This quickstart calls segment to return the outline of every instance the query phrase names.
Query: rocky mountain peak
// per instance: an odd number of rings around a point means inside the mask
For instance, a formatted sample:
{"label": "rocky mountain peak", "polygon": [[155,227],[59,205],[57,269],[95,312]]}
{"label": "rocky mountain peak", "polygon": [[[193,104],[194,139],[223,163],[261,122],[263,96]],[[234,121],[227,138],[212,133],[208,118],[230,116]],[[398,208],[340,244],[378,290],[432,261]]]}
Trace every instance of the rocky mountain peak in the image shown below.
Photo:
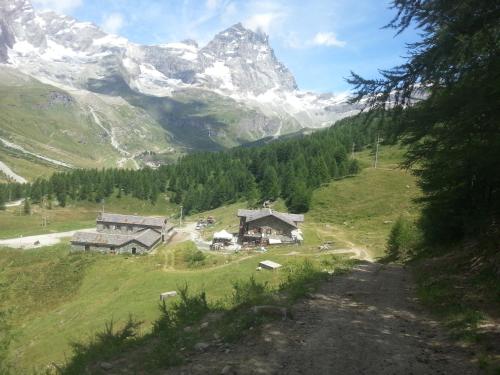
{"label": "rocky mountain peak", "polygon": [[337,104],[333,97],[299,92],[294,76],[277,58],[265,33],[251,30],[239,22],[220,32],[202,49],[194,40],[146,46],[133,43],[122,37],[108,34],[90,22],[81,22],[71,17],[51,12],[36,12],[28,0],[0,0],[0,63],[6,63],[26,74],[62,86],[117,95],[122,91],[133,90],[140,94],[160,97],[171,96],[186,90],[207,91],[228,97],[272,116],[290,116],[310,126],[318,126],[337,115],[334,110]]}
{"label": "rocky mountain peak", "polygon": [[183,44],[184,44],[192,46],[196,48],[200,47],[199,46],[197,42],[193,39],[185,39],[180,42]]}
{"label": "rocky mountain peak", "polygon": [[216,35],[201,51],[202,61],[205,71],[201,75],[216,76],[216,81],[223,83],[226,90],[235,90],[259,95],[270,89],[277,88],[284,91],[292,91],[297,89],[295,79],[285,66],[278,61],[269,43],[268,37],[263,33],[253,31],[244,27],[241,23],[237,23]]}

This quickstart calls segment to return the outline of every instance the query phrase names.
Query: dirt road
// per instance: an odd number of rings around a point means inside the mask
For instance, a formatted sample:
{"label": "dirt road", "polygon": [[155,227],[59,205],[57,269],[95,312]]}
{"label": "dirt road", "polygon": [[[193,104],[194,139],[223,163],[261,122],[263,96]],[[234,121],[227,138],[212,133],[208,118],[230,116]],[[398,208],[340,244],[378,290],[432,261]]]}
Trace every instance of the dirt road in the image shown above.
{"label": "dirt road", "polygon": [[480,374],[477,367],[470,362],[472,354],[448,341],[444,330],[426,315],[416,301],[412,282],[406,270],[399,266],[365,262],[355,268],[352,273],[334,277],[310,298],[299,303],[293,310],[293,320],[279,321],[266,325],[257,333],[249,335],[240,343],[227,347],[219,346],[213,341],[206,352],[196,355],[188,365],[168,370],[164,374],[340,374]]}
{"label": "dirt road", "polygon": [[197,223],[193,222],[189,222],[181,226],[176,228],[176,232],[181,235],[186,239],[193,241],[200,250],[209,250],[211,243],[202,239],[200,231],[195,229]]}
{"label": "dirt road", "polygon": [[72,236],[75,232],[80,231],[90,232],[95,231],[95,228],[87,228],[89,229],[84,229],[72,231],[54,233],[38,235],[22,237],[0,240],[0,247],[7,247],[23,249],[28,249],[37,248],[45,246],[51,246],[59,243],[62,238],[67,238]]}

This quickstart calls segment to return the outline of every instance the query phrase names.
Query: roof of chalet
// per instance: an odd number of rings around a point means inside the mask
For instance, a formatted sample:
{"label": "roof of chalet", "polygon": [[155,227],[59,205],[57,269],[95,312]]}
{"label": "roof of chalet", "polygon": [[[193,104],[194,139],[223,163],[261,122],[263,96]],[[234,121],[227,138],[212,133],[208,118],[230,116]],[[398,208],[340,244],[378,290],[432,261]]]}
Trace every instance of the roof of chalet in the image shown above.
{"label": "roof of chalet", "polygon": [[297,227],[296,223],[304,221],[304,215],[299,214],[281,213],[283,212],[274,211],[268,208],[257,210],[253,210],[239,209],[237,216],[240,217],[245,217],[247,222],[250,222],[264,217],[271,216],[275,217],[295,227]]}
{"label": "roof of chalet", "polygon": [[110,213],[100,213],[97,218],[97,222],[115,223],[124,224],[128,224],[145,226],[162,227],[166,221],[165,217],[151,217],[131,215],[126,215]]}
{"label": "roof of chalet", "polygon": [[151,229],[147,229],[147,230],[141,232],[140,231],[138,236],[136,236],[135,240],[147,246],[147,247],[151,247],[153,245],[160,239],[161,235],[161,234],[156,231]]}
{"label": "roof of chalet", "polygon": [[71,240],[72,243],[80,243],[107,246],[114,246],[118,247],[123,246],[130,242],[135,241],[149,248],[157,242],[161,238],[161,234],[156,231],[151,229],[139,232],[134,235],[129,235],[108,233],[96,232],[76,232],[73,236]]}

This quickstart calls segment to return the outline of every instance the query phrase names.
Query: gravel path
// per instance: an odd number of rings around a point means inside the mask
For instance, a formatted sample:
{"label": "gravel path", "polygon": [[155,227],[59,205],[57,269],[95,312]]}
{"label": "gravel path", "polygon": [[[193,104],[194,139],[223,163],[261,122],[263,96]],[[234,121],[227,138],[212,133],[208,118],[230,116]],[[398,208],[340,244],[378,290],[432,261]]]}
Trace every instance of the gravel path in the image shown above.
{"label": "gravel path", "polygon": [[27,183],[28,181],[23,177],[17,174],[8,166],[4,163],[0,161],[0,172],[4,173],[7,177],[19,183]]}
{"label": "gravel path", "polygon": [[405,269],[399,266],[365,262],[354,268],[353,273],[334,277],[310,298],[297,304],[292,311],[294,319],[274,322],[265,326],[258,333],[245,337],[242,342],[228,347],[220,346],[215,342],[203,353],[196,355],[188,365],[168,370],[161,374],[326,374],[479,374],[479,370],[471,361],[472,353],[452,343],[438,323],[430,319],[415,300],[412,280]]}
{"label": "gravel path", "polygon": [[29,249],[55,245],[55,244],[59,243],[62,238],[67,238],[72,236],[75,232],[80,231],[91,232],[95,231],[95,228],[87,228],[89,229],[84,229],[72,231],[54,233],[39,235],[30,236],[8,239],[0,240],[0,247],[7,247],[23,249]]}
{"label": "gravel path", "polygon": [[200,250],[209,250],[210,248],[211,242],[205,241],[202,238],[200,231],[195,229],[197,224],[194,222],[187,222],[180,227],[176,227],[176,232],[185,235],[189,240],[193,241]]}

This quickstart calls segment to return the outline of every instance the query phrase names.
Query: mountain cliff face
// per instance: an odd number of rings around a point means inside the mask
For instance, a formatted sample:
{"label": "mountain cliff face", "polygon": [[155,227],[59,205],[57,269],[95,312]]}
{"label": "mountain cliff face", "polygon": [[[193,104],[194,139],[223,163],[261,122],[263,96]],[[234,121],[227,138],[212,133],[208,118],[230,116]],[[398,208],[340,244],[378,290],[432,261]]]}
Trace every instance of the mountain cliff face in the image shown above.
{"label": "mountain cliff face", "polygon": [[[358,111],[341,99],[328,94],[319,95],[299,90],[292,74],[276,57],[266,35],[248,30],[239,23],[217,34],[206,46],[201,48],[192,40],[153,46],[138,45],[118,36],[108,34],[91,23],[78,21],[70,17],[50,12],[36,12],[27,0],[0,0],[0,69],[14,69],[40,81],[71,93],[78,98],[89,94],[108,102],[113,98],[118,98],[139,111],[148,113],[169,135],[164,147],[175,145],[189,149],[210,149],[233,146],[264,137],[288,133],[306,127],[320,127]],[[85,106],[80,106],[81,111],[86,111]],[[105,123],[109,120],[103,117]]]}

